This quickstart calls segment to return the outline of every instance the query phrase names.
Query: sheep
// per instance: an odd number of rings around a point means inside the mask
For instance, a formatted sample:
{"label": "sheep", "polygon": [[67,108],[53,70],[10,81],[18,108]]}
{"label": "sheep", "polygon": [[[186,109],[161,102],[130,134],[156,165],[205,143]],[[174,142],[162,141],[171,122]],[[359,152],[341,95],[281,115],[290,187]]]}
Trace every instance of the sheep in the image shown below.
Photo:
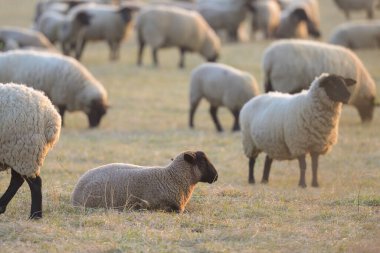
{"label": "sheep", "polygon": [[258,0],[252,3],[252,10],[253,14],[252,21],[252,30],[254,34],[258,31],[262,31],[266,40],[273,37],[279,25],[280,21],[281,11],[280,6],[277,1],[273,0]]}
{"label": "sheep", "polygon": [[50,11],[46,11],[41,15],[36,24],[36,25],[35,29],[45,35],[53,45],[55,43],[60,40],[59,39],[59,32],[61,28],[60,28],[63,24],[65,19],[65,15],[58,12]]}
{"label": "sheep", "polygon": [[320,24],[319,3],[315,0],[293,0],[282,13],[280,23],[276,32],[275,35],[278,38],[302,38],[304,39],[309,37],[309,35],[318,39],[321,35],[320,28],[319,29]]}
{"label": "sheep", "polygon": [[236,131],[240,130],[239,121],[239,114],[242,107],[248,100],[259,93],[257,83],[254,77],[248,73],[226,65],[217,63],[204,63],[193,70],[191,75],[190,90],[190,111],[189,124],[190,128],[194,128],[193,120],[195,112],[200,102],[203,97],[210,102],[210,113],[217,130],[219,132],[224,131],[217,117],[217,110],[219,106],[225,106],[230,110],[234,117],[234,122],[232,131]]}
{"label": "sheep", "polygon": [[71,197],[72,205],[77,206],[96,208],[104,208],[125,209],[123,208],[158,210],[183,212],[190,199],[197,182],[207,182],[211,184],[217,180],[218,174],[214,166],[209,160],[205,153],[201,151],[187,151],[180,154],[169,164],[165,167],[145,167],[131,164],[115,163],[104,165],[90,170],[81,176],[75,187]]}
{"label": "sheep", "polygon": [[216,31],[224,30],[227,31],[228,39],[231,41],[238,41],[238,31],[241,24],[245,19],[247,12],[249,9],[251,0],[199,0],[197,3],[197,10],[203,17],[212,28]]}
{"label": "sheep", "polygon": [[312,160],[312,187],[319,187],[317,176],[319,154],[320,156],[331,150],[332,146],[337,143],[339,122],[341,111],[342,103],[347,103],[350,97],[349,87],[355,84],[355,80],[332,74],[323,73],[317,78],[312,83],[309,90],[298,94],[291,95],[277,92],[273,92],[255,97],[245,104],[241,111],[240,123],[242,128],[242,140],[244,152],[249,159],[249,183],[255,183],[254,174],[254,165],[257,157],[260,152],[267,153],[265,162],[262,183],[268,183],[270,170],[273,159],[278,160],[287,160],[298,159],[300,168],[300,175],[299,186],[306,187],[305,178],[306,163],[305,159],[305,155],[310,153]]}
{"label": "sheep", "polygon": [[330,36],[329,43],[346,47],[355,50],[355,49],[372,48],[380,48],[380,22],[376,22],[370,21],[372,22],[349,23],[345,23],[336,27]]}
{"label": "sheep", "polygon": [[12,83],[0,84],[0,116],[1,120],[0,131],[0,171],[11,169],[11,180],[7,189],[0,199],[0,214],[5,212],[8,204],[26,180],[30,188],[31,196],[31,210],[29,218],[34,219],[42,218],[42,198],[40,170],[47,154],[59,139],[61,127],[61,118],[49,99],[41,92],[22,85]]}
{"label": "sheep", "polygon": [[9,82],[24,83],[29,86],[42,91],[50,98],[53,104],[57,107],[62,118],[62,125],[64,122],[64,114],[66,110],[70,112],[80,110],[86,113],[88,117],[90,127],[95,127],[99,125],[101,119],[107,110],[107,93],[101,83],[95,79],[89,71],[77,61],[73,58],[51,53],[16,50],[0,54],[0,82]]}
{"label": "sheep", "polygon": [[19,27],[4,26],[0,28],[0,40],[3,41],[4,45],[2,50],[5,51],[21,48],[41,48],[54,51],[55,49],[53,45],[49,41],[43,34],[37,31]]}
{"label": "sheep", "polygon": [[[125,35],[125,31],[131,22],[132,8],[127,6],[123,7],[100,4],[91,3],[87,4],[81,4],[71,9],[67,15],[68,16],[60,30],[62,47],[65,54],[69,54],[69,50],[67,48],[67,44],[73,41],[76,43],[75,54],[76,59],[80,60],[84,48],[87,41],[92,41],[103,40],[107,42],[110,48],[110,60],[115,60],[119,59],[120,45]],[[89,16],[89,20],[83,20],[83,15]],[[77,20],[82,20],[79,22],[73,22]]]}
{"label": "sheep", "polygon": [[142,9],[137,18],[136,24],[137,38],[139,46],[137,64],[142,65],[142,54],[146,43],[152,47],[152,55],[155,66],[158,66],[158,60],[157,53],[159,48],[179,46],[180,54],[179,68],[184,68],[184,55],[186,51],[198,52],[209,61],[216,61],[219,55],[220,47],[220,40],[204,19],[197,12],[181,9],[176,7],[158,6],[150,6]]}
{"label": "sheep", "polygon": [[40,17],[46,12],[53,12],[64,15],[68,13],[72,8],[80,4],[88,3],[88,1],[84,0],[85,1],[77,0],[62,0],[60,1],[56,0],[54,1],[39,1],[36,6],[35,10],[34,21],[35,24],[39,21]]}
{"label": "sheep", "polygon": [[357,82],[349,103],[357,108],[362,122],[367,122],[372,120],[376,93],[376,86],[374,81],[361,61],[352,51],[343,47],[315,41],[295,40],[283,40],[272,43],[265,51],[263,55],[262,66],[263,67],[265,91],[277,91],[291,93],[295,93],[308,88],[309,83],[317,76],[324,72],[337,74],[351,78],[356,80]]}
{"label": "sheep", "polygon": [[350,19],[350,11],[356,11],[365,10],[367,13],[367,18],[369,19],[373,19],[374,17],[374,9],[376,4],[378,0],[335,0],[337,7],[343,11],[345,15],[346,19]]}

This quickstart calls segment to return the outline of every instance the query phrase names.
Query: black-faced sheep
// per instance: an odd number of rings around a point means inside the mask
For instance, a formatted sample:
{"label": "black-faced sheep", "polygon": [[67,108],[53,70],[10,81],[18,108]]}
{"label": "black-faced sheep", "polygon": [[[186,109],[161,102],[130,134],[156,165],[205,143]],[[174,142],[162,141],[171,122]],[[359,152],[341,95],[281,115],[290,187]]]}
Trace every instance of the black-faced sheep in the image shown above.
{"label": "black-faced sheep", "polygon": [[374,17],[374,12],[375,6],[378,1],[379,0],[335,0],[337,7],[344,11],[346,19],[350,19],[350,11],[358,11],[365,10],[367,13],[367,18],[369,19],[373,19]]}

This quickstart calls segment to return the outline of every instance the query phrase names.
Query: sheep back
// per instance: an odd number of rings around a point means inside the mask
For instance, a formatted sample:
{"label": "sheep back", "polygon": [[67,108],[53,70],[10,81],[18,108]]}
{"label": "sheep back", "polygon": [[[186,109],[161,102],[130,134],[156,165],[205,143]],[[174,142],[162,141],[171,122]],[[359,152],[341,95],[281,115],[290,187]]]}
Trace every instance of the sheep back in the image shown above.
{"label": "sheep back", "polygon": [[17,43],[17,48],[30,47],[40,48],[44,48],[54,50],[54,47],[46,37],[41,33],[40,32],[28,29],[16,27],[4,27],[0,28],[0,40],[4,41],[6,45],[8,40],[14,43]]}
{"label": "sheep back", "polygon": [[34,177],[39,175],[41,167],[48,152],[59,139],[61,124],[61,118],[49,99],[41,92],[25,86],[17,84],[10,83],[8,84],[0,84],[0,116],[1,120],[0,129],[0,166],[0,170],[10,167],[23,176]]}
{"label": "sheep back", "polygon": [[204,96],[213,106],[223,106],[223,105],[232,110],[240,109],[248,100],[259,93],[257,83],[254,77],[248,73],[220,63],[204,63],[194,69],[191,75],[190,94],[190,99],[191,103],[198,101]]}
{"label": "sheep back", "polygon": [[349,104],[354,105],[358,110],[362,121],[371,120],[373,116],[374,102],[376,94],[376,86],[374,81],[361,61],[354,53],[344,47],[318,42],[310,41],[288,40],[283,40],[272,43],[265,51],[263,57],[263,70],[265,74],[265,91],[277,91],[291,93],[295,93],[307,88],[314,78],[322,73],[332,73],[356,80],[357,82],[353,91]]}

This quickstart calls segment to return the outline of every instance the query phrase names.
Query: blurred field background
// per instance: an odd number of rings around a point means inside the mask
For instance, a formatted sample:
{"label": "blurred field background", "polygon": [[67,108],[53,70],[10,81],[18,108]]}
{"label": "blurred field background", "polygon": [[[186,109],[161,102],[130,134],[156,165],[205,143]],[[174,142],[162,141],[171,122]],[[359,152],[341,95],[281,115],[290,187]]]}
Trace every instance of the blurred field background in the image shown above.
{"label": "blurred field background", "polygon": [[[152,68],[150,49],[145,51],[143,68],[136,67],[137,47],[133,33],[124,43],[121,50],[121,59],[117,62],[108,62],[108,47],[104,42],[88,43],[83,55],[82,62],[103,84],[108,91],[111,107],[98,129],[87,130],[87,119],[83,113],[66,113],[66,127],[62,130],[59,143],[49,154],[42,169],[44,219],[37,221],[27,221],[30,209],[30,196],[28,187],[24,185],[9,205],[6,213],[0,216],[0,252],[245,252],[380,252],[380,108],[376,110],[372,124],[362,125],[355,109],[347,106],[343,109],[338,143],[329,154],[320,158],[319,175],[320,188],[310,188],[311,176],[310,161],[308,157],[307,183],[309,187],[303,190],[298,187],[299,170],[297,162],[273,162],[269,185],[247,185],[248,162],[242,151],[240,133],[231,133],[232,117],[226,109],[219,110],[221,122],[226,131],[221,134],[216,133],[205,102],[199,107],[195,119],[195,130],[188,129],[188,83],[191,70],[204,61],[199,55],[191,54],[186,55],[186,68],[182,70],[176,69],[179,57],[177,49],[159,50],[161,67]],[[111,162],[123,162],[144,165],[167,165],[172,157],[185,150],[204,150],[219,172],[219,179],[214,185],[198,184],[186,212],[182,214],[141,211],[127,211],[120,213],[115,211],[74,209],[70,203],[70,195],[80,175],[89,169]],[[224,44],[220,61],[251,73],[256,77],[262,90],[261,58],[263,51],[270,41],[250,41],[245,43]],[[0,25],[31,26],[36,0],[0,0]],[[327,39],[334,26],[346,20],[331,0],[320,0],[323,40]],[[376,81],[380,92],[380,50],[363,50],[357,52]],[[4,192],[9,183],[10,173],[2,172],[0,176],[0,195]],[[264,155],[260,155],[254,176],[260,181],[262,174]],[[353,14],[355,19],[364,18],[364,13]],[[379,10],[375,17],[380,18]]]}

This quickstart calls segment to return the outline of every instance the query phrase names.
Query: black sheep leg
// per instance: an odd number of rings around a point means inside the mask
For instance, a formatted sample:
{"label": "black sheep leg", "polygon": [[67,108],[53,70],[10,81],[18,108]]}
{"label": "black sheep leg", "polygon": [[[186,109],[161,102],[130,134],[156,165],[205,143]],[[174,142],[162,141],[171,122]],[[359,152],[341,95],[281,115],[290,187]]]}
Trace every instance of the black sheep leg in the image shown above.
{"label": "black sheep leg", "polygon": [[153,48],[152,50],[152,54],[153,62],[155,67],[158,67],[159,64],[158,59],[158,50],[157,48]]}
{"label": "black sheep leg", "polygon": [[59,115],[60,113],[61,119],[61,125],[63,128],[64,124],[64,115],[66,110],[66,106],[64,105],[58,105]]}
{"label": "black sheep leg", "polygon": [[299,157],[298,158],[300,169],[300,175],[299,186],[303,188],[306,188],[305,177],[306,168],[306,164],[305,155],[303,155]]}
{"label": "black sheep leg", "polygon": [[180,48],[180,59],[179,66],[177,67],[182,68],[186,67],[185,66],[184,62],[185,60],[185,54],[186,50],[184,48]]}
{"label": "black sheep leg", "polygon": [[86,44],[86,40],[83,40],[79,42],[79,45],[78,43],[76,47],[76,51],[75,58],[79,61],[80,61],[84,48]]}
{"label": "black sheep leg", "polygon": [[42,190],[41,192],[42,182],[40,176],[36,176],[35,178],[29,178],[31,177],[26,178],[26,180],[29,186],[31,193],[31,200],[32,198],[31,208],[30,219],[37,219],[42,218]]}
{"label": "black sheep leg", "polygon": [[273,163],[273,159],[271,158],[267,155],[265,160],[264,169],[263,175],[261,183],[268,183],[269,179],[270,172],[272,161]]}
{"label": "black sheep leg", "polygon": [[145,42],[141,40],[139,40],[139,47],[138,54],[137,65],[140,66],[142,65],[142,57],[145,45]]}
{"label": "black sheep leg", "polygon": [[6,191],[0,199],[0,214],[5,212],[8,204],[12,199],[24,182],[24,180],[22,176],[18,173],[12,169],[11,170],[11,180],[9,185]]}
{"label": "black sheep leg", "polygon": [[222,132],[223,130],[223,129],[217,117],[217,113],[218,107],[211,105],[210,108],[210,113],[213,121],[216,127],[218,132]]}
{"label": "black sheep leg", "polygon": [[312,187],[319,187],[317,174],[318,168],[318,162],[319,154],[315,153],[313,153],[311,154],[312,162]]}
{"label": "black sheep leg", "polygon": [[232,115],[233,113],[234,119],[234,124],[232,130],[233,131],[238,131],[240,130],[239,119],[240,110],[238,109],[234,109],[236,110],[231,110]]}
{"label": "black sheep leg", "polygon": [[255,162],[257,157],[253,157],[255,158],[249,158],[249,173],[248,180],[249,184],[253,184],[255,183],[254,172],[254,168]]}

